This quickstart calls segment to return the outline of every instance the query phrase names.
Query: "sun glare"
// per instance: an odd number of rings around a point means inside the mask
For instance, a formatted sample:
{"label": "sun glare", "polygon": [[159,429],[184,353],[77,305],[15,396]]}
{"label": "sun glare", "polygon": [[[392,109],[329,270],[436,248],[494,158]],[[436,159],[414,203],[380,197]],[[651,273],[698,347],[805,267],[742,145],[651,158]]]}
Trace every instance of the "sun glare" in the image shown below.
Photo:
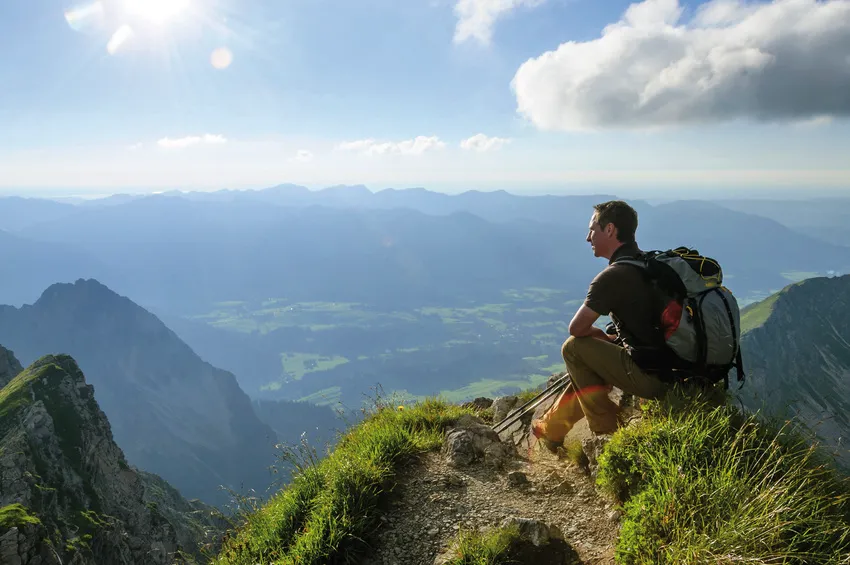
{"label": "sun glare", "polygon": [[124,0],[127,13],[134,16],[144,19],[155,24],[162,24],[177,19],[188,7],[190,0]]}

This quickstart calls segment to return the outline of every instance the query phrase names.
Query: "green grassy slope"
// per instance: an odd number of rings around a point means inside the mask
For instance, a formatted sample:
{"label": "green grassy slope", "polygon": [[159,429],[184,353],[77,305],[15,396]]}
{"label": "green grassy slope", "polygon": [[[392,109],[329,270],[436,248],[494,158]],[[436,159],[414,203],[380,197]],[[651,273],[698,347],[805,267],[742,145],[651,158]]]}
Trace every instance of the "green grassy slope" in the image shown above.
{"label": "green grassy slope", "polygon": [[309,450],[289,453],[289,458],[298,471],[292,483],[276,495],[264,506],[246,515],[244,522],[224,544],[221,552],[213,562],[219,565],[253,565],[257,563],[302,564],[352,563],[366,550],[365,539],[379,522],[378,504],[384,487],[392,480],[398,463],[411,453],[436,448],[441,444],[444,430],[448,424],[467,410],[438,401],[430,400],[408,407],[380,406],[374,413],[352,429],[341,439],[333,453],[320,461]]}
{"label": "green grassy slope", "polygon": [[[755,417],[743,417],[731,407],[711,409],[691,400],[672,402],[668,400],[648,403],[643,421],[616,433],[600,460],[599,486],[624,504],[624,517],[616,554],[619,564],[737,563],[846,564],[850,558],[850,486],[811,446],[796,437],[787,427],[780,429]],[[292,454],[298,468],[295,480],[264,506],[246,514],[213,562],[217,565],[355,563],[366,550],[365,538],[379,526],[379,505],[384,489],[391,484],[398,464],[407,454],[440,447],[445,427],[465,410],[445,402],[433,399],[401,408],[384,405],[348,432],[328,458],[319,462],[313,453]],[[456,563],[508,563],[504,535],[497,532],[491,538],[471,538]]]}
{"label": "green grassy slope", "polygon": [[616,555],[618,564],[643,564],[751,563],[760,564],[846,564],[850,558],[850,482],[836,471],[826,458],[787,423],[781,427],[753,416],[743,416],[731,407],[710,408],[690,401],[672,411],[662,403],[653,402],[641,423],[617,432],[600,459],[598,484],[624,503],[624,515]]}

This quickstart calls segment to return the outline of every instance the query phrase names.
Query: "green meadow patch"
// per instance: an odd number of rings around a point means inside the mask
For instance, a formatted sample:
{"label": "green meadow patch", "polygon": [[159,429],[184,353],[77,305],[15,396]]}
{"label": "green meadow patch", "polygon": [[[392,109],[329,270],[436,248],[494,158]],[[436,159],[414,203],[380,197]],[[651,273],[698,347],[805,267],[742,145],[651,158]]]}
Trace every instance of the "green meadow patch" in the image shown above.
{"label": "green meadow patch", "polygon": [[284,372],[294,380],[299,380],[309,373],[328,370],[343,364],[348,363],[348,358],[337,356],[328,356],[304,353],[282,353],[281,359]]}
{"label": "green meadow patch", "polygon": [[492,398],[503,395],[504,391],[510,389],[517,389],[522,390],[530,388],[534,388],[547,381],[549,375],[532,375],[525,379],[506,380],[484,379],[471,383],[463,387],[452,390],[444,390],[439,393],[439,396],[446,399],[451,402],[461,402],[468,399],[479,397],[488,397]]}
{"label": "green meadow patch", "polygon": [[341,387],[337,386],[333,386],[315,392],[311,394],[298,399],[298,401],[307,402],[321,406],[327,406],[336,404],[340,400],[341,394]]}

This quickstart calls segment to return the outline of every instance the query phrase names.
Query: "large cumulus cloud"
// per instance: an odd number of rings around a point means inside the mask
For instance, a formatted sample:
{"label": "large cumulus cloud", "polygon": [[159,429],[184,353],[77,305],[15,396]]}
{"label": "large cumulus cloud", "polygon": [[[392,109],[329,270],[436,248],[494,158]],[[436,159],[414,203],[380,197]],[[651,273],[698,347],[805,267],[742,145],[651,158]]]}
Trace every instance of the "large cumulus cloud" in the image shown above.
{"label": "large cumulus cloud", "polygon": [[735,0],[712,0],[687,19],[677,0],[648,0],[630,6],[619,21],[606,27],[599,38],[585,42],[569,42],[524,63],[517,72],[512,83],[520,113],[542,130],[582,130],[604,128],[641,128],[744,119],[767,121],[798,121],[850,115],[850,0],[776,0],[770,3],[748,3]]}

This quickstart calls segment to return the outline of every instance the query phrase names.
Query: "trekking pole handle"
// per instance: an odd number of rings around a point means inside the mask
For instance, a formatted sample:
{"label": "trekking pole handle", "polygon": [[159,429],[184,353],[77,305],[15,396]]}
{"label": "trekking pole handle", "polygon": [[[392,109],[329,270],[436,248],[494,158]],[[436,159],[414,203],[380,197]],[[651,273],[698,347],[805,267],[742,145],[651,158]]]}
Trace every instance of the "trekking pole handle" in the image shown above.
{"label": "trekking pole handle", "polygon": [[[529,400],[519,407],[514,409],[514,413],[519,412],[524,412],[527,407],[534,403],[539,399],[545,395],[548,395],[549,391],[557,387],[568,378],[568,373],[562,377],[558,379],[551,385],[547,387]],[[506,418],[501,421],[503,422],[508,418]]]}
{"label": "trekking pole handle", "polygon": [[568,374],[559,379],[549,387],[527,402],[518,409],[514,409],[512,413],[501,421],[491,428],[498,433],[505,427],[515,422],[523,416],[530,410],[536,407],[549,397],[559,392],[570,383]]}

